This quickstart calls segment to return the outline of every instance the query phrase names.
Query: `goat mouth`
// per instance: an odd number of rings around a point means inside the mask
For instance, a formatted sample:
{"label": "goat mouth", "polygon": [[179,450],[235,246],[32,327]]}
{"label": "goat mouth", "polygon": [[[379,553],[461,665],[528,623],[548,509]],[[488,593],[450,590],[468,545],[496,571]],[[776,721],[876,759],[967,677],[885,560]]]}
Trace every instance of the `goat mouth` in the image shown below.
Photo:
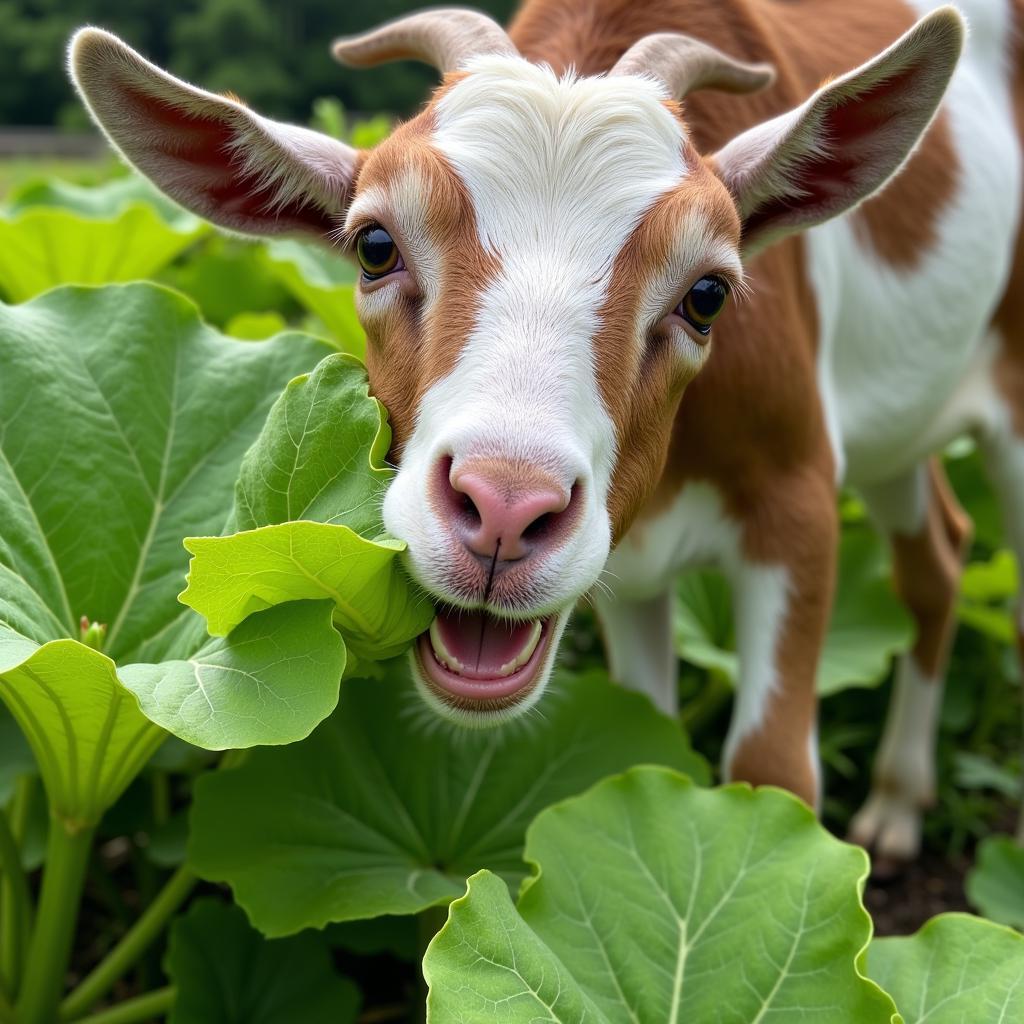
{"label": "goat mouth", "polygon": [[483,611],[439,610],[430,628],[418,637],[416,655],[425,682],[438,698],[451,707],[466,711],[490,712],[511,707],[520,702],[534,687],[542,675],[551,638],[554,616],[526,621],[501,619]]}

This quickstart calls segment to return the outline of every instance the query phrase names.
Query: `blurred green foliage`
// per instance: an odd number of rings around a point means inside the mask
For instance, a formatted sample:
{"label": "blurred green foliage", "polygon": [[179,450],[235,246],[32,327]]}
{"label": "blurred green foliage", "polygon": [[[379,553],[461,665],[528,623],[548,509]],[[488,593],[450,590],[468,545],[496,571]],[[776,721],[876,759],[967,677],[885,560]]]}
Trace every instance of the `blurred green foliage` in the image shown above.
{"label": "blurred green foliage", "polygon": [[[114,31],[150,59],[183,78],[214,91],[234,91],[260,112],[288,120],[307,122],[317,98],[337,96],[349,110],[409,113],[423,100],[436,75],[430,68],[406,62],[366,71],[345,70],[330,57],[329,44],[333,38],[361,31],[416,8],[409,0],[347,0],[343,3],[314,0],[186,0],[173,4],[158,4],[145,0],[0,0],[0,124],[86,127],[86,114],[74,95],[64,69],[64,51],[71,32],[88,23]],[[514,0],[482,0],[474,5],[504,20],[515,6]]]}

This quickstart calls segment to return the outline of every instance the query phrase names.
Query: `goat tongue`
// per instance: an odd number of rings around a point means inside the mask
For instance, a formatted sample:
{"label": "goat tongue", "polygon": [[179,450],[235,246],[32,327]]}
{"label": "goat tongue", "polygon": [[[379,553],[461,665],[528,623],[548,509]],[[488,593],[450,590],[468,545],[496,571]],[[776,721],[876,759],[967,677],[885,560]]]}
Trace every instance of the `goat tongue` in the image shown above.
{"label": "goat tongue", "polygon": [[537,647],[542,631],[541,621],[517,622],[499,619],[482,611],[469,612],[454,609],[446,612],[439,612],[430,630],[430,641],[436,658],[451,671],[471,679],[494,679],[508,676],[527,663]]}

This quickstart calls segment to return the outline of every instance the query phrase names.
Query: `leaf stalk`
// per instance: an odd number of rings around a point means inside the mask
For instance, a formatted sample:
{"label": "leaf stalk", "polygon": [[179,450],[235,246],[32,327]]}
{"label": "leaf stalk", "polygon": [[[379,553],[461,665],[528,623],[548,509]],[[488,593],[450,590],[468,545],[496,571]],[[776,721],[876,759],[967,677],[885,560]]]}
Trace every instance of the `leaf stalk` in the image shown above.
{"label": "leaf stalk", "polygon": [[16,1006],[19,1024],[51,1024],[55,1019],[69,963],[85,874],[95,827],[72,830],[59,818],[51,817],[42,887],[36,919],[29,946],[23,983]]}
{"label": "leaf stalk", "polygon": [[175,872],[138,920],[101,962],[60,1005],[60,1019],[66,1021],[76,1020],[91,1009],[140,958],[188,896],[199,880],[187,867],[181,867]]}
{"label": "leaf stalk", "polygon": [[164,1014],[171,1008],[176,997],[176,989],[171,985],[101,1011],[86,1018],[81,1018],[79,1024],[138,1024]]}
{"label": "leaf stalk", "polygon": [[27,878],[21,863],[20,848],[5,812],[0,808],[0,896],[3,911],[0,920],[0,987],[13,998],[17,995],[22,967],[22,952],[27,946],[31,934],[32,922],[32,902]]}

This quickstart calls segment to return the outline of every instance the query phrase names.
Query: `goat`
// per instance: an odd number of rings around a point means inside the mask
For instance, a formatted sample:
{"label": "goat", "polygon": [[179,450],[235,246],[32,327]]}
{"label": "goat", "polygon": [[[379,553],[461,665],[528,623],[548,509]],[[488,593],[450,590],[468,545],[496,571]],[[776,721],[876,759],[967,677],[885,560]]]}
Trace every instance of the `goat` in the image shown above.
{"label": "goat", "polygon": [[69,49],[73,77],[92,114],[121,153],[176,201],[227,229],[248,234],[300,233],[343,247],[363,268],[357,295],[372,389],[391,412],[397,473],[384,499],[386,529],[408,543],[408,569],[436,602],[436,620],[412,650],[413,677],[424,698],[441,714],[478,726],[522,713],[541,697],[571,608],[593,589],[613,675],[673,714],[677,698],[669,615],[674,576],[693,563],[721,565],[734,591],[741,676],[724,754],[725,777],[783,786],[814,804],[819,798],[814,680],[833,593],[839,485],[857,487],[891,543],[898,588],[918,624],[917,646],[901,662],[871,798],[853,825],[854,837],[889,857],[912,857],[933,783],[932,751],[968,522],[931,456],[953,437],[972,431],[988,458],[1018,556],[1024,556],[1024,250],[1019,232],[1024,85],[1022,0],[965,0],[973,30],[964,55],[960,13],[919,0],[795,0],[526,0],[509,32],[472,10],[428,10],[334,45],[337,58],[356,67],[407,57],[431,62],[445,77],[423,110],[370,152],[259,116],[241,104],[179,82],[100,29],[80,30]]}

